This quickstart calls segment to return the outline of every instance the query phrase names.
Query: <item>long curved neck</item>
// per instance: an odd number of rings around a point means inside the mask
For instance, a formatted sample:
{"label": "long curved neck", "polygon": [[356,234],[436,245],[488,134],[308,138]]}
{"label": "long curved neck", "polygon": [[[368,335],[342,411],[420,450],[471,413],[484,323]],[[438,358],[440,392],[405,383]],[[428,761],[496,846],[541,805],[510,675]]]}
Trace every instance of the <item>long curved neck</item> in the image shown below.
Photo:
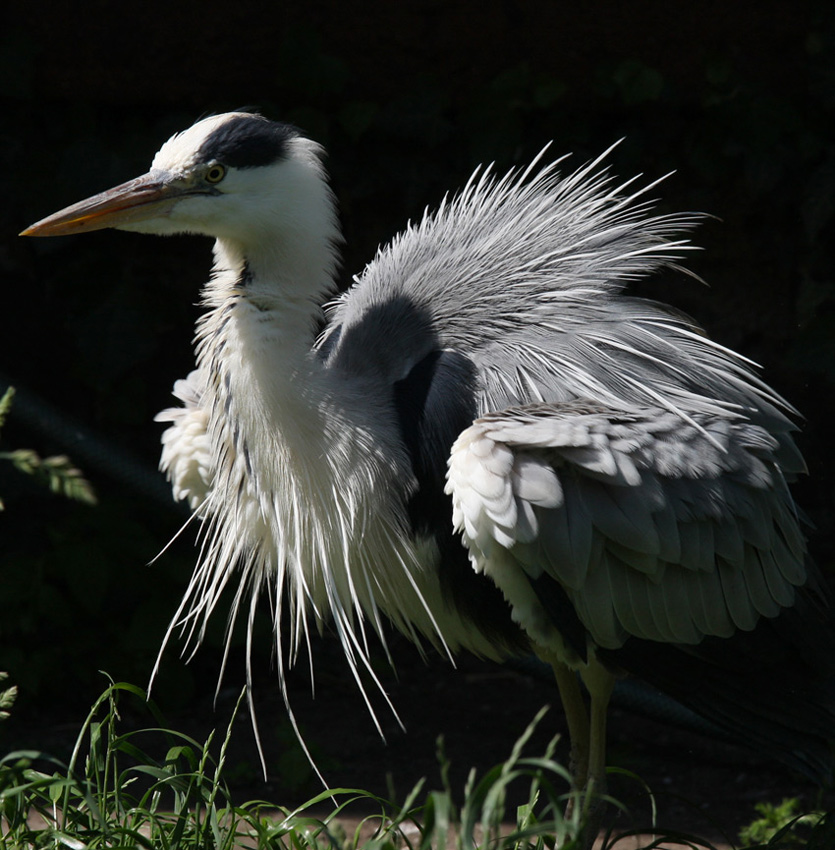
{"label": "long curved neck", "polygon": [[311,348],[322,313],[321,306],[334,288],[341,236],[333,197],[317,159],[296,161],[280,172],[286,184],[273,187],[278,203],[262,207],[258,215],[248,217],[245,228],[232,221],[215,241],[213,274],[203,291],[203,304],[210,309],[198,328],[198,360],[211,371],[224,370],[224,381],[232,380],[241,371],[240,379],[251,383],[238,390],[275,407],[289,387],[276,385],[280,378],[290,379],[309,362]]}
{"label": "long curved neck", "polygon": [[[324,438],[324,430],[332,426],[322,403],[328,396],[326,375],[312,348],[322,314],[321,305],[334,289],[338,244],[341,239],[329,190],[323,182],[309,181],[292,217],[265,218],[263,229],[245,240],[227,236],[216,239],[214,271],[203,292],[203,304],[209,309],[198,325],[198,368],[203,371],[209,397],[210,433],[219,450],[225,445],[238,457],[251,458],[253,467],[271,468],[280,454],[289,473],[296,463],[323,456],[317,443]],[[278,482],[262,482],[268,491]]]}
{"label": "long curved neck", "polygon": [[216,423],[228,428],[231,413],[237,428],[244,434],[268,426],[278,438],[289,437],[299,430],[316,431],[317,386],[322,372],[311,351],[322,313],[320,305],[333,286],[333,246],[312,243],[309,237],[306,244],[293,240],[277,240],[257,250],[229,240],[218,239],[215,246],[215,263],[212,277],[204,289],[203,302],[209,309],[198,326],[198,365],[204,369],[217,406]]}

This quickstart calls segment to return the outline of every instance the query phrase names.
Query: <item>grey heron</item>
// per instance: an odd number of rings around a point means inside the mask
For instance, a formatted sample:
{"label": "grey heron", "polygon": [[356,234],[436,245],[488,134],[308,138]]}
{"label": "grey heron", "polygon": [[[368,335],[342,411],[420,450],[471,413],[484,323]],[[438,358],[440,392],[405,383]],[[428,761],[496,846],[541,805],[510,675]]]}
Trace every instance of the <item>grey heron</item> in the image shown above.
{"label": "grey heron", "polygon": [[[830,776],[834,713],[835,637],[826,585],[811,563],[788,482],[805,468],[792,437],[794,410],[759,378],[751,361],[711,340],[691,320],[669,307],[625,293],[628,282],[677,264],[697,215],[654,215],[645,186],[613,181],[601,156],[564,177],[542,154],[527,167],[497,177],[490,168],[477,170],[463,189],[384,246],[347,292],[333,301],[341,233],[319,146],[293,128],[247,112],[207,117],[163,144],[147,174],[56,213],[23,231],[28,236],[72,235],[108,227],[154,234],[195,233],[214,237],[214,272],[203,290],[194,371],[174,386],[181,405],[158,415],[165,423],[161,467],[203,523],[204,542],[194,574],[173,621],[198,642],[224,588],[237,579],[231,617],[244,616],[250,633],[260,593],[271,594],[280,679],[306,645],[311,628],[331,621],[359,687],[371,676],[369,636],[392,625],[416,642],[499,660],[532,650],[552,665],[565,708],[578,787],[601,786],[605,765],[605,715],[614,680],[625,672],[639,676],[749,743],[820,779]],[[591,697],[588,711],[578,684],[578,671]]]}

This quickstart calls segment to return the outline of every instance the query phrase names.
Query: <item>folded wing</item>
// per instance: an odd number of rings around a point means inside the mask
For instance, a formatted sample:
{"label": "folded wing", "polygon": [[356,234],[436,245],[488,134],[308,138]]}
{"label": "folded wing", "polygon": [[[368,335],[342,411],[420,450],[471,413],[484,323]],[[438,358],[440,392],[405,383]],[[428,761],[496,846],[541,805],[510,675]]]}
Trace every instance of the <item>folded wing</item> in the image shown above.
{"label": "folded wing", "polygon": [[[773,617],[795,600],[795,588],[806,581],[805,544],[792,499],[774,456],[778,442],[762,428],[734,415],[693,414],[687,417],[661,408],[619,409],[584,401],[514,407],[481,417],[460,435],[450,455],[447,489],[453,500],[455,528],[461,532],[476,570],[488,574],[504,593],[518,621],[537,643],[557,649],[568,633],[555,621],[554,598],[568,601],[585,632],[586,642],[613,650],[632,636],[665,643],[698,644],[706,635],[728,637],[738,630],[752,630],[761,617]],[[586,657],[575,628],[566,651]]]}

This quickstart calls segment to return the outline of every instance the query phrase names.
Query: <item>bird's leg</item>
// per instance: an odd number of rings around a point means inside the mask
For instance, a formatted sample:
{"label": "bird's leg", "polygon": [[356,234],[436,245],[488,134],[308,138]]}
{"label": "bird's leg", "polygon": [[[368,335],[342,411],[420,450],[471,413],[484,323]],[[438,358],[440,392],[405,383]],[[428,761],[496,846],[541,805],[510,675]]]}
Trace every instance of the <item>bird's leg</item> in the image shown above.
{"label": "bird's leg", "polygon": [[576,673],[562,662],[552,657],[548,659],[553,669],[568,727],[570,748],[569,766],[577,790],[584,788],[588,777],[589,761],[590,721]]}
{"label": "bird's leg", "polygon": [[582,846],[591,847],[596,837],[606,807],[599,796],[605,793],[606,741],[606,726],[607,710],[615,679],[603,666],[593,659],[581,671],[581,676],[590,694],[590,715],[587,711],[576,672],[552,656],[547,658],[553,669],[564,710],[569,732],[570,744],[570,767],[576,791],[580,792],[580,796],[572,797],[566,808],[565,816],[569,819],[573,814],[575,806],[579,805],[585,810],[586,816]]}
{"label": "bird's leg", "polygon": [[606,806],[603,796],[606,792],[606,756],[607,710],[615,680],[614,676],[594,659],[590,659],[588,665],[580,670],[580,675],[590,695],[590,716],[588,746],[588,767],[581,802],[585,811],[585,821],[583,847],[591,848],[602,824]]}
{"label": "bird's leg", "polygon": [[605,770],[606,764],[607,709],[616,678],[596,660],[590,659],[588,666],[582,669],[580,674],[590,695],[590,719],[588,772],[586,783],[589,788],[598,794],[603,794],[606,790]]}

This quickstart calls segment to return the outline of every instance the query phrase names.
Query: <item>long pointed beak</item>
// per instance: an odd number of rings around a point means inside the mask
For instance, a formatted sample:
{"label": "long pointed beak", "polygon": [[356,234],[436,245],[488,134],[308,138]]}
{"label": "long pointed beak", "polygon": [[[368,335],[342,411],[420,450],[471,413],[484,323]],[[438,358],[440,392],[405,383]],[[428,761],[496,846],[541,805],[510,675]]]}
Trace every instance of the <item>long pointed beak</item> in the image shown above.
{"label": "long pointed beak", "polygon": [[106,228],[117,228],[131,223],[167,215],[175,203],[191,191],[181,180],[172,180],[169,175],[152,171],[59,211],[41,220],[22,231],[21,236],[48,237],[84,233]]}

